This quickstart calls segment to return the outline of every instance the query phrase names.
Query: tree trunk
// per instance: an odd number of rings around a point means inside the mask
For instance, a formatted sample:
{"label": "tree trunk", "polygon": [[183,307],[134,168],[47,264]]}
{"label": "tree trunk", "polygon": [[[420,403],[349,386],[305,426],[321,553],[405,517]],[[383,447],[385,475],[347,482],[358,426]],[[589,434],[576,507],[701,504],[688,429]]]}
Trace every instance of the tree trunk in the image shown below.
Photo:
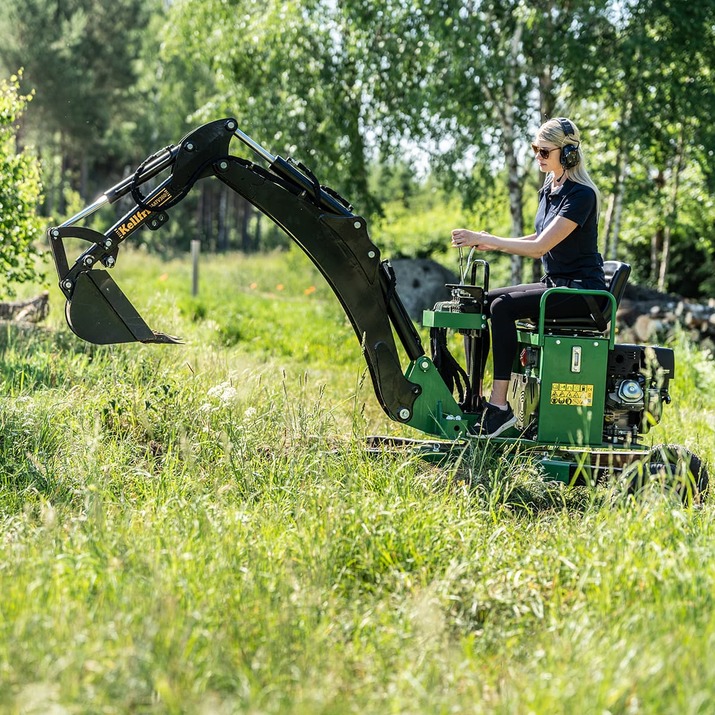
{"label": "tree trunk", "polygon": [[89,185],[89,162],[87,154],[83,153],[80,162],[80,196],[85,200],[87,200],[89,196],[88,183]]}
{"label": "tree trunk", "polygon": [[627,99],[620,120],[620,126],[615,178],[613,192],[610,198],[605,221],[604,231],[605,235],[603,253],[604,258],[614,261],[617,257],[625,190],[625,180],[628,174],[629,166],[628,148],[631,143],[629,136],[631,118],[632,114],[632,103]]}
{"label": "tree trunk", "polygon": [[222,186],[219,193],[219,203],[217,215],[217,235],[216,244],[217,252],[225,252],[228,246],[227,225],[228,199],[228,188]]}
{"label": "tree trunk", "polygon": [[198,198],[196,206],[196,214],[195,223],[197,231],[196,239],[201,241],[205,249],[206,243],[204,233],[204,223],[203,218],[205,213],[204,206],[206,202],[205,191],[205,182],[201,186],[198,194]]}
{"label": "tree trunk", "polygon": [[60,131],[59,136],[59,148],[60,162],[58,188],[57,196],[58,200],[57,210],[60,215],[66,214],[67,206],[66,198],[67,192],[65,191],[67,180],[69,173],[69,162],[68,151],[66,143],[66,138],[64,132]]}
{"label": "tree trunk", "polygon": [[[256,251],[260,251],[261,247],[262,219],[263,214],[261,212],[257,212],[256,215],[255,230],[255,234],[252,241],[252,245],[254,246]],[[250,205],[247,205],[247,209],[252,212]],[[248,221],[246,221],[246,225],[248,225]]]}
{"label": "tree trunk", "polygon": [[609,196],[604,222],[604,238],[602,254],[606,258],[610,249],[610,245],[612,226],[615,208],[616,189],[614,185],[614,191]]}
{"label": "tree trunk", "polygon": [[[509,149],[507,154],[509,175],[508,181],[508,185],[512,231],[512,236],[524,236],[523,208],[523,194],[522,183],[519,176],[518,169],[518,163],[513,144],[513,135],[509,142]],[[523,259],[519,256],[512,256],[511,261],[511,280],[513,284],[517,284],[522,281],[523,269]]]}
{"label": "tree trunk", "polygon": [[[546,64],[539,73],[540,112],[541,111],[540,123],[543,123],[547,118],[551,118],[554,114],[556,101],[554,96],[552,66]],[[532,282],[539,282],[543,273],[543,265],[541,259],[534,259],[531,263],[531,278]],[[545,175],[539,172],[539,186],[542,187],[545,179]],[[552,6],[549,5],[549,12]]]}
{"label": "tree trunk", "polygon": [[[650,279],[654,284],[659,274],[659,265],[660,267],[659,255],[663,242],[664,224],[662,223],[657,226],[651,240],[650,263]],[[658,197],[657,205],[661,204],[660,198],[664,189],[665,183],[665,179],[663,171],[659,170],[655,180],[656,190],[656,194]]]}
{"label": "tree trunk", "polygon": [[618,246],[623,205],[623,197],[625,185],[625,176],[627,172],[627,159],[622,140],[620,144],[613,192],[610,197],[605,219],[605,224],[603,254],[607,259],[616,259]]}
{"label": "tree trunk", "polygon": [[613,226],[613,230],[610,243],[610,250],[607,254],[607,258],[611,260],[615,260],[617,259],[620,234],[620,228],[623,210],[624,200],[624,189],[622,186],[618,193],[614,195],[614,205]]}
{"label": "tree trunk", "polygon": [[658,258],[663,242],[664,227],[660,224],[656,229],[651,239],[650,264],[650,273],[651,285],[656,281],[659,271],[659,258]]}
{"label": "tree trunk", "polygon": [[[511,221],[511,235],[517,237],[524,236],[523,205],[523,183],[519,171],[519,166],[515,138],[515,103],[519,56],[522,50],[521,40],[523,29],[523,21],[517,25],[510,47],[510,75],[508,83],[504,86],[504,110],[501,116],[502,120],[503,143],[508,173],[508,187]],[[522,282],[523,270],[523,259],[519,256],[511,256],[511,283],[517,284]]]}
{"label": "tree trunk", "polygon": [[247,253],[254,251],[254,243],[249,231],[250,220],[252,211],[252,204],[246,200],[242,205],[241,234],[241,240],[242,250]]}
{"label": "tree trunk", "polygon": [[666,224],[663,236],[663,247],[657,286],[659,291],[663,292],[665,289],[667,276],[669,268],[669,262],[672,230],[677,220],[678,200],[678,193],[681,175],[684,166],[685,144],[685,128],[681,124],[676,160],[674,170],[672,195]]}

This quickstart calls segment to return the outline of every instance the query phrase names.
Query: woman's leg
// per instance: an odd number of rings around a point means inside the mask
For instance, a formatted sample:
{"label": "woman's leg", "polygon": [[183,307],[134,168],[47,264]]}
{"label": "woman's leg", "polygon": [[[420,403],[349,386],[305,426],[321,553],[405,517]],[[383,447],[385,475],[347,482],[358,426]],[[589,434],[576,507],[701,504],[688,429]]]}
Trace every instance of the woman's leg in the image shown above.
{"label": "woman's leg", "polygon": [[[476,341],[465,337],[465,355],[468,366],[474,365],[474,381],[473,388],[476,394],[481,397],[484,375],[491,346],[490,329],[485,329]],[[543,284],[525,284],[490,290],[488,294],[487,302],[484,307],[484,312],[487,318],[490,318],[489,303],[498,297],[503,294],[542,285]],[[478,354],[472,355],[472,351]]]}
{"label": "woman's leg", "polygon": [[[548,289],[546,285],[540,283],[519,285],[489,292],[489,310],[491,321],[492,350],[494,367],[492,392],[476,431],[482,436],[495,437],[501,434],[515,424],[516,418],[507,399],[511,372],[518,345],[516,326],[516,321],[529,318],[534,320],[538,319],[542,295]],[[581,298],[558,293],[548,302],[548,316],[553,317],[572,317],[584,315],[586,311],[585,304]]]}
{"label": "woman's leg", "polygon": [[494,379],[492,385],[491,392],[488,402],[499,407],[505,407],[508,403],[507,397],[510,380],[502,380]]}
{"label": "woman's leg", "polygon": [[539,283],[512,286],[489,293],[489,309],[491,320],[493,361],[494,365],[494,380],[509,381],[513,362],[517,347],[516,321],[520,319],[538,317],[541,296],[547,289],[547,285]]}
{"label": "woman's leg", "polygon": [[508,389],[512,365],[517,347],[517,337],[515,323],[516,319],[529,317],[528,313],[511,319],[512,310],[521,311],[532,311],[535,305],[537,313],[541,296],[547,287],[541,282],[511,286],[489,291],[489,313],[491,320],[494,371],[490,403],[499,406],[506,406]]}
{"label": "woman's leg", "polygon": [[[534,320],[538,319],[542,294],[549,288],[543,283],[534,283],[504,288],[490,293],[490,312],[491,318],[494,373],[494,381],[491,402],[498,405],[505,405],[511,372],[517,349],[517,340],[516,321],[528,318]],[[553,317],[579,317],[587,314],[588,309],[582,298],[564,294],[559,294],[550,298],[548,304],[548,316]]]}

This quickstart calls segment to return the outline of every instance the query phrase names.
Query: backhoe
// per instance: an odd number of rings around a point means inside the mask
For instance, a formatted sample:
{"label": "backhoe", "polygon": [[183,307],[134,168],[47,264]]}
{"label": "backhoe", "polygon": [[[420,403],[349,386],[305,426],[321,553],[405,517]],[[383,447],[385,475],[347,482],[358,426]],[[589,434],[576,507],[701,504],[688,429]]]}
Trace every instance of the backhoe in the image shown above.
{"label": "backhoe", "polygon": [[[235,118],[226,118],[201,125],[178,142],[149,156],[128,176],[74,216],[47,232],[66,306],[67,324],[79,338],[97,344],[130,342],[177,343],[178,339],[150,328],[110,276],[121,243],[143,228],[156,232],[168,221],[170,211],[201,179],[217,178],[271,219],[305,252],[327,281],[352,324],[369,371],[377,399],[388,417],[429,437],[401,442],[427,445],[429,451],[444,453],[485,439],[474,433],[478,412],[482,334],[488,327],[484,308],[489,288],[489,264],[460,255],[461,280],[448,287],[451,298],[425,310],[422,324],[430,330],[431,356],[426,355],[420,335],[402,303],[392,267],[369,237],[368,224],[337,191],[323,185],[303,163],[273,155],[241,130]],[[625,263],[607,262],[608,291],[579,291],[584,297],[584,318],[565,321],[549,317],[549,297],[574,288],[552,288],[544,294],[538,321],[518,325],[519,349],[514,364],[508,395],[518,421],[511,431],[491,440],[492,444],[517,445],[536,457],[546,477],[568,483],[624,478],[634,488],[657,477],[690,501],[702,499],[708,487],[708,473],[700,459],[681,446],[646,444],[648,430],[660,421],[664,405],[670,402],[669,385],[676,367],[672,349],[615,342],[615,314],[631,268]],[[82,225],[89,215],[130,195],[133,207],[103,233]],[[455,331],[464,338],[464,366],[448,351],[447,332]],[[85,241],[86,249],[70,263],[65,246],[67,238]],[[372,449],[395,445],[402,440],[373,438]],[[232,154],[228,145],[237,138],[249,157]],[[594,298],[606,309],[593,312]]]}

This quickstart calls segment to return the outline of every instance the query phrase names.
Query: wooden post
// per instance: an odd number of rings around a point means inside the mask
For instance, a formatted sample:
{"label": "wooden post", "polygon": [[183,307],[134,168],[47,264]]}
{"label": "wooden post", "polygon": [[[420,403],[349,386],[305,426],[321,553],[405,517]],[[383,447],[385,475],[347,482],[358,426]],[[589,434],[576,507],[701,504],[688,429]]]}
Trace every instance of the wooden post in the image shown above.
{"label": "wooden post", "polygon": [[199,258],[201,242],[198,240],[191,240],[192,277],[192,296],[195,297],[198,295],[199,285]]}

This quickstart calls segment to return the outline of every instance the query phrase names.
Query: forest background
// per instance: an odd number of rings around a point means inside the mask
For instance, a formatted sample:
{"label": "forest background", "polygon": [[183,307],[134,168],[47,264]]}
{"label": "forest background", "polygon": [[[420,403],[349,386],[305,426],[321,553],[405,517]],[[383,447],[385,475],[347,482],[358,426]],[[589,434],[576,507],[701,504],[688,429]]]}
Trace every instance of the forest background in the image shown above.
{"label": "forest background", "polygon": [[[387,257],[436,255],[446,250],[450,230],[464,220],[502,234],[520,235],[531,230],[539,181],[529,146],[536,128],[546,117],[567,115],[581,128],[588,166],[603,195],[601,238],[603,255],[632,262],[636,281],[693,298],[715,294],[714,127],[715,3],[680,0],[535,0],[382,0],[121,0],[107,4],[85,0],[0,0],[0,67],[20,106],[17,143],[38,158],[42,189],[36,186],[41,215],[49,221],[66,218],[132,171],[149,153],[175,142],[198,123],[234,115],[244,131],[273,153],[300,159],[372,221],[372,235]],[[164,253],[187,249],[189,240],[199,237],[207,251],[272,249],[288,240],[217,181],[204,183],[175,210],[168,229],[142,238]],[[512,278],[529,278],[533,269],[516,261],[511,265]]]}

